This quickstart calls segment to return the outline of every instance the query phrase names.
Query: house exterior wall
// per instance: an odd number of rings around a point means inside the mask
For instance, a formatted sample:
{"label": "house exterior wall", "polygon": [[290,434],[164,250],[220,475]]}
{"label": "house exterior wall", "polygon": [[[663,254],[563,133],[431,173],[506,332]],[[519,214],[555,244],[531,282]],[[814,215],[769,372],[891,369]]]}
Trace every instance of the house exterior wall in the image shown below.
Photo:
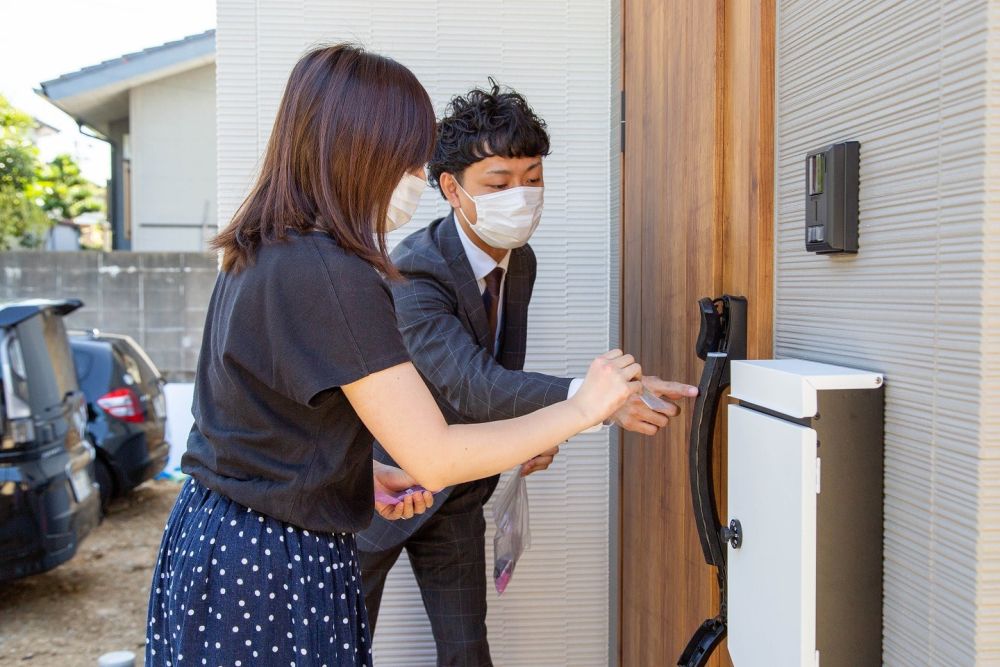
{"label": "house exterior wall", "polygon": [[[622,73],[622,2],[610,2],[610,75],[609,96],[611,100],[609,118],[609,138],[608,147],[610,163],[609,205],[611,232],[609,236],[609,334],[611,347],[621,347],[622,310],[622,171],[621,92],[623,88]],[[618,667],[620,663],[620,643],[621,545],[618,537],[621,533],[621,430],[617,427],[612,429],[609,453],[609,562],[609,630],[608,667]]]}
{"label": "house exterior wall", "polygon": [[131,163],[132,251],[202,251],[217,230],[216,213],[215,65],[207,65],[138,86],[130,91],[129,159]]}
{"label": "house exterior wall", "polygon": [[[570,377],[584,373],[591,358],[608,348],[611,328],[609,305],[610,242],[617,229],[610,221],[611,9],[607,0],[519,0],[501,3],[455,3],[389,0],[375,4],[358,0],[283,2],[276,0],[219,0],[218,7],[217,58],[218,80],[219,221],[228,220],[246,193],[267,138],[287,74],[301,52],[316,42],[356,41],[409,65],[427,88],[439,113],[451,95],[485,84],[488,75],[521,91],[550,126],[554,151],[545,163],[546,203],[542,224],[532,243],[538,256],[539,272],[531,309],[527,368]],[[548,472],[530,477],[532,544],[503,599],[490,592],[489,631],[496,664],[506,665],[604,665],[608,662],[609,611],[609,433],[575,437]],[[375,643],[377,664],[434,665],[434,647],[412,576],[404,561],[390,576]],[[437,191],[428,191],[412,224],[393,237],[394,242],[446,211]],[[490,551],[493,529],[488,511],[487,544]],[[488,553],[487,571],[492,572],[492,554]]]}
{"label": "house exterior wall", "polygon": [[[1000,543],[998,520],[1000,376],[998,253],[998,40],[996,5],[985,0],[904,2],[892,0],[779,0],[777,54],[775,351],[778,357],[801,357],[880,371],[886,373],[885,452],[884,664],[902,666],[996,665],[1000,658],[998,562]],[[853,257],[818,257],[804,252],[804,163],[806,152],[843,139],[860,141],[860,253]]]}
{"label": "house exterior wall", "polygon": [[982,282],[982,332],[978,419],[980,431],[976,543],[976,647],[979,664],[1000,663],[1000,574],[1000,438],[1000,4],[989,1],[986,21],[989,31],[986,67],[984,202],[985,209],[981,274]]}

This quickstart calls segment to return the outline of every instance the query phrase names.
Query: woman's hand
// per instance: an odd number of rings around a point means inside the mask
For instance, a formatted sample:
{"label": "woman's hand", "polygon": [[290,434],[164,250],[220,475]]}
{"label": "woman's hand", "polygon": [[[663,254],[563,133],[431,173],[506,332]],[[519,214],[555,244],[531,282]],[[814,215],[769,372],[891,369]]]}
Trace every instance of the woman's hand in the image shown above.
{"label": "woman's hand", "polygon": [[433,505],[433,494],[426,490],[409,494],[400,502],[396,503],[383,502],[377,498],[379,493],[394,495],[418,485],[417,481],[401,469],[374,461],[374,483],[376,495],[375,507],[377,512],[384,518],[388,520],[409,519],[424,512]]}
{"label": "woman's hand", "polygon": [[630,354],[625,354],[616,348],[594,359],[588,371],[583,384],[579,390],[570,400],[584,413],[590,425],[601,423],[623,406],[631,395],[641,393],[642,389],[641,376],[641,367]]}

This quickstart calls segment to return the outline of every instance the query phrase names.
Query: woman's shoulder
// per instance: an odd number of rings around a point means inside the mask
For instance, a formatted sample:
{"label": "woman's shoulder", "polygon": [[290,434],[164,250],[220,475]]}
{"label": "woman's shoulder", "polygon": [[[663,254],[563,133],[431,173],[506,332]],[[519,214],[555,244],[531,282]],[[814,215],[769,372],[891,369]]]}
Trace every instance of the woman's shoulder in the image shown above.
{"label": "woman's shoulder", "polygon": [[310,232],[292,232],[285,239],[265,244],[258,252],[257,263],[258,279],[273,285],[275,281],[283,283],[286,289],[295,289],[298,285],[304,292],[311,292],[318,288],[339,291],[349,288],[354,290],[384,287],[384,280],[381,274],[368,262],[340,246],[334,238],[322,231]]}
{"label": "woman's shoulder", "polygon": [[259,248],[257,262],[263,265],[279,265],[283,272],[293,272],[297,270],[309,270],[324,265],[335,271],[348,270],[366,274],[377,273],[373,267],[355,254],[344,249],[328,234],[319,230],[311,232],[290,232],[285,238],[266,243]]}

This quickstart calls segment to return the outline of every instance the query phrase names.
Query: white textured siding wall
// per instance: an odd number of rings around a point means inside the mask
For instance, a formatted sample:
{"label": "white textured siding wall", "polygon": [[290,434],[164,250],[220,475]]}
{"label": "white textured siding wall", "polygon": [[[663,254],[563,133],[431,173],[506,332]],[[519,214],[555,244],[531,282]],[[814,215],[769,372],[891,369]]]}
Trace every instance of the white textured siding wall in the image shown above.
{"label": "white textured siding wall", "polygon": [[981,438],[979,489],[977,600],[977,626],[976,645],[982,664],[1000,663],[1000,3],[990,2],[989,7],[988,87],[987,92],[985,195],[986,206],[985,235],[983,253],[983,330],[980,421],[982,431]]}
{"label": "white textured siding wall", "polygon": [[[546,162],[546,207],[541,228],[532,243],[539,257],[539,275],[532,304],[528,368],[560,375],[582,374],[593,355],[609,347],[609,209],[610,7],[606,0],[524,0],[499,3],[394,0],[375,3],[359,0],[218,0],[218,77],[219,221],[227,221],[244,196],[268,136],[287,73],[303,50],[314,43],[350,39],[395,58],[414,69],[440,112],[450,96],[484,84],[489,74],[522,92],[548,122],[553,136],[553,154]],[[490,594],[489,628],[495,662],[500,665],[603,665],[608,661],[608,434],[582,436],[566,447],[553,468],[530,479],[533,543],[504,599]],[[403,566],[391,574],[375,643],[378,665],[434,665],[433,645],[411,573]],[[429,191],[407,233],[445,212],[441,198]]]}
{"label": "white textured siding wall", "polygon": [[[997,459],[1000,358],[997,211],[998,96],[995,9],[990,37],[987,1],[781,0],[779,4],[777,119],[776,353],[880,370],[887,374],[886,430],[884,664],[903,667],[992,664],[1000,662],[997,511],[1000,470]],[[807,151],[841,139],[861,141],[861,251],[857,257],[830,258],[807,254],[803,249],[804,157]],[[994,42],[992,68],[987,58],[990,39]]]}
{"label": "white textured siding wall", "polygon": [[[610,50],[610,94],[611,98],[609,155],[611,168],[609,185],[610,201],[610,219],[612,230],[610,237],[610,267],[609,276],[610,298],[610,319],[609,324],[610,346],[621,347],[621,307],[622,278],[621,247],[622,233],[621,182],[622,176],[621,127],[622,113],[620,98],[622,86],[622,41],[621,37],[622,3],[616,0],[610,3],[610,27],[611,31]],[[609,454],[610,491],[609,506],[611,529],[609,584],[609,634],[608,667],[619,667],[620,618],[619,603],[621,574],[620,507],[621,491],[620,430],[614,427],[611,434],[611,444]],[[659,369],[648,372],[656,373]]]}
{"label": "white textured siding wall", "polygon": [[203,251],[208,246],[206,242],[217,230],[216,216],[215,65],[208,65],[136,87],[130,91],[130,141],[132,176],[132,197],[133,251]]}

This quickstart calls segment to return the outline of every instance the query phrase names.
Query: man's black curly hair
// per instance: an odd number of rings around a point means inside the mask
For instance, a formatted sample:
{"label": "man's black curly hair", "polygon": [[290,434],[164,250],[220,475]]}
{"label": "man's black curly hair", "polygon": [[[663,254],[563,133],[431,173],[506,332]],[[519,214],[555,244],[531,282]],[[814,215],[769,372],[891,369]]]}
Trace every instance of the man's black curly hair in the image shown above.
{"label": "man's black curly hair", "polygon": [[545,122],[535,114],[521,94],[509,89],[503,90],[491,76],[489,90],[477,88],[451,100],[442,119],[438,122],[435,149],[428,166],[430,184],[440,189],[439,178],[444,171],[458,176],[469,166],[487,157],[496,156],[511,158],[546,156],[550,153],[550,142]]}

